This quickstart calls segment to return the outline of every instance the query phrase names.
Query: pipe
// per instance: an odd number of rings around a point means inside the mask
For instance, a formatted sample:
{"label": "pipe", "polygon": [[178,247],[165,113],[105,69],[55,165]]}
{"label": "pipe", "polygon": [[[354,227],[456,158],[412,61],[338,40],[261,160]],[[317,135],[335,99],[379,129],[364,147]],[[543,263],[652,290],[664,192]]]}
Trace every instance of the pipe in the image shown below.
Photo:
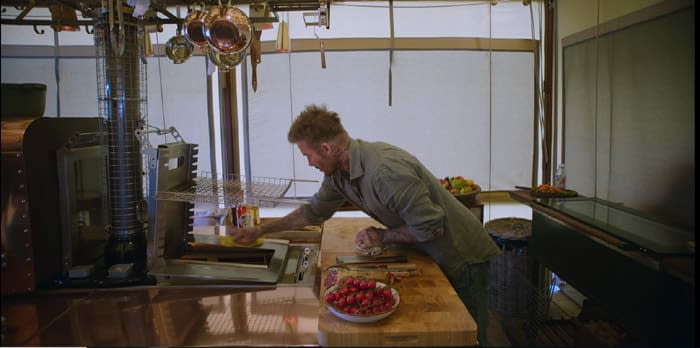
{"label": "pipe", "polygon": [[104,14],[96,23],[94,35],[98,58],[98,100],[100,115],[106,119],[108,150],[107,158],[108,168],[110,208],[110,236],[105,251],[105,266],[133,263],[136,271],[144,270],[146,261],[146,249],[145,226],[147,214],[143,194],[142,169],[142,160],[139,143],[135,132],[142,124],[142,111],[145,113],[145,85],[145,75],[139,53],[137,26],[124,24],[133,23],[137,20],[128,14],[109,32],[110,22]]}

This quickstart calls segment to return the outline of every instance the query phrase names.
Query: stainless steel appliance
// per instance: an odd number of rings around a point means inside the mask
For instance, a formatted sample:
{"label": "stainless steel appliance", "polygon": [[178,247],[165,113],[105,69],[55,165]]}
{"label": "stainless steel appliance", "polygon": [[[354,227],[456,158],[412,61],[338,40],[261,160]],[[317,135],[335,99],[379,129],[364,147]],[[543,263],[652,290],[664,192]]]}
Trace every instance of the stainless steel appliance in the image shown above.
{"label": "stainless steel appliance", "polygon": [[[265,178],[255,178],[249,181],[239,177],[224,180],[203,176],[198,177],[196,173],[197,145],[182,142],[159,145],[155,150],[144,141],[149,165],[149,234],[147,244],[149,274],[156,276],[159,284],[247,285],[252,284],[308,284],[316,277],[316,260],[319,248],[318,244],[292,244],[284,240],[266,240],[262,246],[255,248],[229,247],[215,243],[198,243],[193,236],[193,222],[195,205],[230,207],[240,203],[260,205],[275,204],[288,190],[292,180]],[[319,242],[321,231],[319,226]]]}
{"label": "stainless steel appliance", "polygon": [[56,285],[60,285],[68,279],[84,278],[97,271],[104,269],[103,260],[104,250],[109,237],[108,231],[110,218],[109,208],[108,179],[106,161],[107,146],[105,144],[104,131],[89,133],[76,133],[67,144],[57,150],[57,171],[59,190],[59,209],[61,221],[61,250],[63,257],[63,266],[60,278],[55,279]]}
{"label": "stainless steel appliance", "polygon": [[[21,293],[33,291],[37,288],[70,287],[93,287],[129,285],[128,279],[108,279],[104,254],[109,237],[110,218],[106,145],[102,118],[41,118],[33,120],[2,121],[3,206],[2,253],[3,293]],[[221,204],[228,206],[243,202],[265,205],[281,198],[289,187],[289,181],[277,179],[255,182],[218,180],[196,176],[197,145],[179,142],[161,145],[156,150],[145,146],[149,169],[147,256],[149,273],[157,277],[162,284],[308,284],[314,280],[318,243],[292,244],[279,241],[268,241],[259,248],[219,248],[229,255],[219,262],[196,259],[203,246],[194,244],[192,220],[195,204]],[[320,240],[321,226],[317,231]]]}
{"label": "stainless steel appliance", "polygon": [[[101,209],[106,206],[106,198],[100,190],[101,185],[93,180],[98,180],[104,167],[93,166],[95,157],[98,153],[93,150],[85,152],[77,150],[90,138],[95,139],[101,127],[101,120],[97,118],[63,118],[18,119],[2,121],[2,293],[22,293],[34,291],[38,287],[49,287],[57,279],[61,279],[74,262],[85,258],[78,255],[80,251],[72,247],[77,240],[67,242],[77,234],[69,226],[62,223],[62,215],[77,224],[82,220],[82,226],[73,226],[83,231],[87,230],[100,231],[104,229],[104,213]],[[59,172],[59,167],[72,172],[68,177]]]}

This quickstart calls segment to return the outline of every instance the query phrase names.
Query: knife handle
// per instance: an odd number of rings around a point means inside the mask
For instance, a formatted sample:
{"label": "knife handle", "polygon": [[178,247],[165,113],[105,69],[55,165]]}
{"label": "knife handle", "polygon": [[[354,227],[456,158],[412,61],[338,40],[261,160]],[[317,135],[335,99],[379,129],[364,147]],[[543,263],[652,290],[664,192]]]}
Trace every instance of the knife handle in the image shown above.
{"label": "knife handle", "polygon": [[417,270],[417,264],[398,263],[386,264],[380,263],[378,264],[348,264],[346,267],[349,269],[364,269],[387,270],[391,270],[396,269],[408,271],[411,270]]}
{"label": "knife handle", "polygon": [[370,263],[406,263],[408,260],[406,256],[401,255],[399,256],[374,256],[376,257],[368,256],[336,256],[336,264],[347,264]]}

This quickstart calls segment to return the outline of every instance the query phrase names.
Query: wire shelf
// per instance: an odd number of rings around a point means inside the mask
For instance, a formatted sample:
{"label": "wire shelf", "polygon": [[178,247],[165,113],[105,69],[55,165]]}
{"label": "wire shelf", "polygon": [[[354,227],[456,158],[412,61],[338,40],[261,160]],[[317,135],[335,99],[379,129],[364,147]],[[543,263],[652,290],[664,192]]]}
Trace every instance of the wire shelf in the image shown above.
{"label": "wire shelf", "polygon": [[190,185],[172,190],[157,192],[156,200],[180,201],[216,205],[230,207],[240,204],[249,204],[261,207],[274,207],[280,202],[296,204],[303,204],[308,201],[284,197],[293,183],[299,180],[264,177],[253,177],[249,180],[242,176],[230,175],[225,179],[212,178],[207,172],[193,179]]}

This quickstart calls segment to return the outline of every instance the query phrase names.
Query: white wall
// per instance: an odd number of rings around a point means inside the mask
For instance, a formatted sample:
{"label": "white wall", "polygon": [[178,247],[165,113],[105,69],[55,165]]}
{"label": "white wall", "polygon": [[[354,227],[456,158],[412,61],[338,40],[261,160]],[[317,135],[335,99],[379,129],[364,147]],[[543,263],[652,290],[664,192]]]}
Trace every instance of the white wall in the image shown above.
{"label": "white wall", "polygon": [[[502,190],[529,183],[533,144],[531,128],[533,104],[533,57],[531,53],[515,52],[433,51],[395,52],[392,70],[392,103],[389,107],[388,52],[327,52],[328,69],[318,69],[318,53],[298,53],[291,55],[265,55],[258,72],[259,87],[256,93],[249,89],[252,175],[257,176],[287,177],[320,180],[323,176],[314,168],[308,166],[305,159],[286,141],[286,133],[293,118],[308,104],[324,104],[338,113],[351,136],[369,141],[385,141],[401,147],[416,155],[438,177],[461,175],[472,178],[486,190]],[[300,196],[310,196],[318,186],[305,184],[295,193]]]}

